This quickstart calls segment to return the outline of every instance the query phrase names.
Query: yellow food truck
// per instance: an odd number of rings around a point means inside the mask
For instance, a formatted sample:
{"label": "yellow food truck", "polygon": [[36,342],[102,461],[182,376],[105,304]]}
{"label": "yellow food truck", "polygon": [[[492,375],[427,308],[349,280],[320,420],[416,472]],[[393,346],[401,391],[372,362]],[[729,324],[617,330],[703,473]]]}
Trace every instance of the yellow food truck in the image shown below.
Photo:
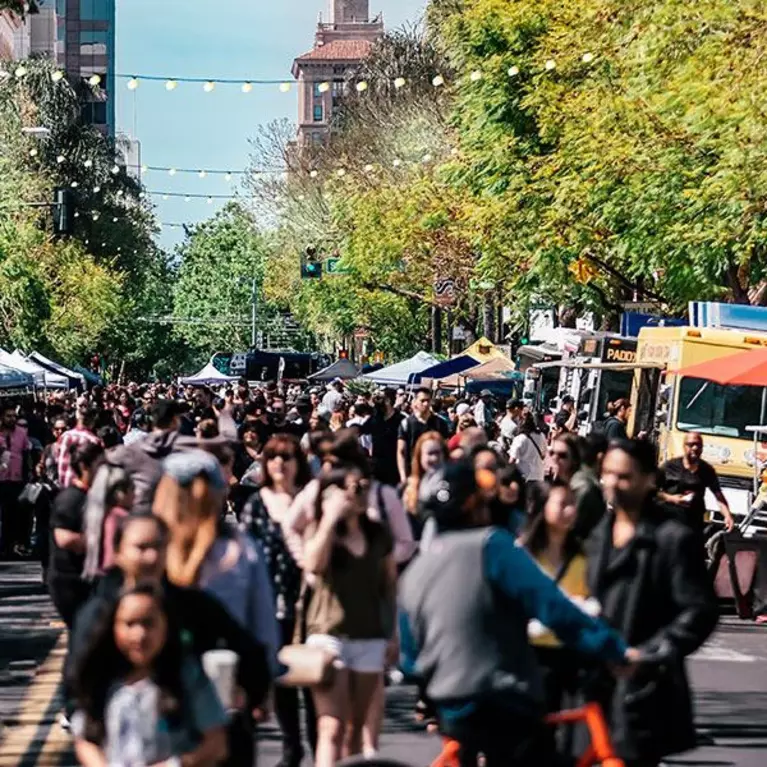
{"label": "yellow food truck", "polygon": [[[659,448],[659,462],[682,455],[685,434],[692,431],[702,433],[704,441],[703,457],[716,469],[725,495],[737,520],[746,514],[751,506],[755,462],[753,433],[747,427],[765,423],[765,387],[721,385],[708,380],[677,375],[677,371],[695,364],[727,357],[740,351],[767,345],[767,332],[703,327],[646,327],[639,331],[632,395],[632,412],[629,433],[636,435],[642,432],[652,436]],[[767,442],[757,442],[756,459],[767,461]],[[717,505],[709,493],[706,507],[717,512]],[[756,523],[760,528],[765,526],[761,519]]]}

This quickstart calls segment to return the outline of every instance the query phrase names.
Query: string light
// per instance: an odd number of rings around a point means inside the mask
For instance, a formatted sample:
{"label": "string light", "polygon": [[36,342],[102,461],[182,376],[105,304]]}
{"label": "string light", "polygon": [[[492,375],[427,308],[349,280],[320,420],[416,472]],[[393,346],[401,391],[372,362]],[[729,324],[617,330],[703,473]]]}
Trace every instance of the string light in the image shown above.
{"label": "string light", "polygon": [[55,70],[51,75],[51,80],[55,83],[57,83],[61,81],[64,77],[64,72],[61,70]]}
{"label": "string light", "polygon": [[515,77],[519,74],[520,70],[518,66],[511,66],[508,71],[508,75],[511,77]]}
{"label": "string light", "polygon": [[319,84],[318,89],[319,93],[324,93],[330,90],[330,84],[327,82],[323,82]]}
{"label": "string light", "polygon": [[594,55],[589,52],[585,52],[582,57],[582,61],[587,64],[592,62],[594,59]]}
{"label": "string light", "polygon": [[207,200],[207,204],[209,204],[209,205],[213,203],[213,199],[210,197],[208,197]]}
{"label": "string light", "polygon": [[57,164],[63,164],[66,158],[62,155],[58,155],[56,159]]}
{"label": "string light", "polygon": [[74,216],[74,218],[78,218],[80,217],[80,213],[77,211],[75,211]]}
{"label": "string light", "polygon": [[175,176],[177,172],[175,168],[170,168],[168,172],[170,176]]}
{"label": "string light", "polygon": [[225,180],[227,181],[231,181],[232,179],[232,174],[231,172],[227,172],[225,175]]}
{"label": "string light", "polygon": [[208,93],[212,92],[215,88],[215,83],[212,81],[207,81],[203,86],[203,90],[207,93]]}
{"label": "string light", "polygon": [[94,165],[93,164],[92,160],[88,159],[86,161],[85,159],[84,166],[86,168],[90,168]]}
{"label": "string light", "polygon": [[371,164],[366,164],[364,168],[365,172],[369,173],[373,171],[374,170],[374,166]]}
{"label": "string light", "polygon": [[338,169],[336,173],[338,177],[344,177],[346,174],[346,170],[342,168],[340,169]]}
{"label": "string light", "polygon": [[101,189],[101,187],[97,185],[93,189],[93,193],[96,194],[100,193]]}
{"label": "string light", "polygon": [[26,75],[28,70],[23,65],[19,65],[16,69],[14,73],[16,77],[20,79]]}
{"label": "string light", "polygon": [[73,181],[70,186],[72,187],[70,188],[77,188],[79,185],[77,181]]}
{"label": "string light", "polygon": [[117,223],[119,219],[115,216],[116,217],[113,217],[112,221],[114,222],[112,223]]}
{"label": "string light", "polygon": [[96,221],[99,219],[100,215],[97,211],[92,214],[92,218],[95,222]]}
{"label": "string light", "polygon": [[165,82],[165,87],[167,91],[172,91],[176,89],[178,85],[178,81],[171,79],[170,79]]}
{"label": "string light", "polygon": [[556,67],[556,62],[552,59],[550,59],[545,62],[545,67],[546,71],[553,71]]}
{"label": "string light", "polygon": [[113,175],[118,175],[120,171],[120,169],[118,165],[116,164],[112,167],[111,171]]}
{"label": "string light", "polygon": [[118,197],[122,197],[124,193],[122,189],[118,190],[116,194],[117,194]]}
{"label": "string light", "polygon": [[140,172],[142,175],[147,173],[149,169],[147,165],[143,163],[140,169]]}
{"label": "string light", "polygon": [[285,93],[286,93],[290,92],[291,88],[291,83],[287,82],[282,82],[284,83],[280,83],[279,88],[280,92]]}
{"label": "string light", "polygon": [[433,158],[431,154],[426,154],[422,159],[423,164],[428,164],[432,162]]}
{"label": "string light", "polygon": [[184,199],[184,201],[188,203],[189,202],[191,201],[191,197],[189,196],[185,196]]}
{"label": "string light", "polygon": [[127,86],[127,88],[132,91],[135,91],[139,86],[139,81],[137,78],[133,77],[128,81]]}
{"label": "string light", "polygon": [[207,174],[205,170],[200,170],[199,174],[198,175],[200,179],[202,179],[206,178]]}
{"label": "string light", "polygon": [[396,89],[400,89],[405,86],[407,81],[404,77],[399,77],[394,80],[394,86]]}
{"label": "string light", "polygon": [[37,156],[38,152],[39,151],[35,148],[32,148],[29,153],[31,157],[33,157]]}
{"label": "string light", "polygon": [[393,167],[398,168],[396,167],[400,167],[401,163],[401,160],[399,159],[395,159],[393,162]]}
{"label": "string light", "polygon": [[356,90],[361,93],[367,90],[368,88],[368,84],[366,81],[362,81],[356,84]]}
{"label": "string light", "polygon": [[440,75],[436,75],[432,80],[432,85],[435,87],[439,87],[443,85],[444,85],[444,77]]}
{"label": "string light", "polygon": [[470,75],[470,79],[472,82],[476,82],[482,79],[482,72],[478,70],[474,70]]}
{"label": "string light", "polygon": [[253,90],[253,86],[251,82],[247,82],[242,85],[241,89],[243,93],[249,93]]}
{"label": "string light", "polygon": [[93,73],[88,80],[88,83],[93,87],[97,87],[101,82],[101,78],[99,74]]}
{"label": "string light", "polygon": [[163,200],[168,200],[169,198],[167,194],[163,194],[162,197]]}

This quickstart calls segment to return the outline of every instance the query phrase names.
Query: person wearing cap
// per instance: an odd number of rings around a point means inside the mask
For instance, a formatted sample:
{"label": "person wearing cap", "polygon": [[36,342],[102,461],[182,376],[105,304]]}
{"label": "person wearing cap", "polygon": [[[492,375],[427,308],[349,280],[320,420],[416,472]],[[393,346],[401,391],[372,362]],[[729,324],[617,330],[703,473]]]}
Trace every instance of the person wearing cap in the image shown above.
{"label": "person wearing cap", "polygon": [[484,753],[488,767],[503,766],[529,767],[558,764],[551,735],[543,722],[544,696],[540,671],[526,635],[529,620],[536,619],[555,632],[564,644],[618,666],[637,660],[638,652],[628,649],[621,637],[603,621],[588,616],[569,600],[504,529],[489,526],[488,487],[496,481],[491,472],[477,471],[465,460],[436,469],[422,484],[420,496],[422,512],[434,518],[438,534],[400,579],[400,603],[407,618],[400,626],[406,670],[412,669],[425,680],[427,693],[436,704],[441,732],[461,744],[460,765],[476,764],[477,754]]}
{"label": "person wearing cap", "polygon": [[485,389],[480,392],[480,398],[474,409],[474,416],[477,426],[481,428],[485,428],[494,420],[493,405],[493,395],[490,390]]}
{"label": "person wearing cap", "polygon": [[524,404],[521,400],[514,398],[506,401],[506,413],[500,423],[501,437],[507,452],[514,438],[517,434],[523,418]]}

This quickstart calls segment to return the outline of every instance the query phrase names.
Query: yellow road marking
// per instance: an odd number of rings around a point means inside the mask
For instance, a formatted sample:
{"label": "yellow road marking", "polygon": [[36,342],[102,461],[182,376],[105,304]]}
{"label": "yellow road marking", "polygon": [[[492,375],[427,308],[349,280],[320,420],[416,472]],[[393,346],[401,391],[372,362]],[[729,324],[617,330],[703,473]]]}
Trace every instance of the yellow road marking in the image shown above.
{"label": "yellow road marking", "polygon": [[[0,767],[16,767],[34,742],[45,715],[57,692],[62,673],[68,635],[64,632],[59,637],[54,647],[39,668],[25,693],[18,713],[15,718],[19,726],[8,726],[2,734],[2,744],[0,748]],[[46,746],[51,737],[51,732],[61,729],[51,725],[46,737]]]}

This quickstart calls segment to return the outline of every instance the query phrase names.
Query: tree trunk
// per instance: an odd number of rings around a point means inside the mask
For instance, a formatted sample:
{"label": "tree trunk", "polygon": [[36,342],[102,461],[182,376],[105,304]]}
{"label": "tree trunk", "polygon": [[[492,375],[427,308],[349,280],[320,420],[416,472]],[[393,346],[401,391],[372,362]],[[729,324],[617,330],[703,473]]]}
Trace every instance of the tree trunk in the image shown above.
{"label": "tree trunk", "polygon": [[435,354],[442,354],[442,310],[438,307],[432,307],[432,352]]}
{"label": "tree trunk", "polygon": [[483,332],[486,338],[492,340],[495,335],[495,305],[493,293],[489,292],[485,294],[483,304]]}
{"label": "tree trunk", "polygon": [[496,328],[495,339],[492,339],[498,344],[502,344],[506,341],[505,337],[503,315],[504,306],[503,297],[503,292],[502,288],[499,288],[497,294],[496,317]]}

